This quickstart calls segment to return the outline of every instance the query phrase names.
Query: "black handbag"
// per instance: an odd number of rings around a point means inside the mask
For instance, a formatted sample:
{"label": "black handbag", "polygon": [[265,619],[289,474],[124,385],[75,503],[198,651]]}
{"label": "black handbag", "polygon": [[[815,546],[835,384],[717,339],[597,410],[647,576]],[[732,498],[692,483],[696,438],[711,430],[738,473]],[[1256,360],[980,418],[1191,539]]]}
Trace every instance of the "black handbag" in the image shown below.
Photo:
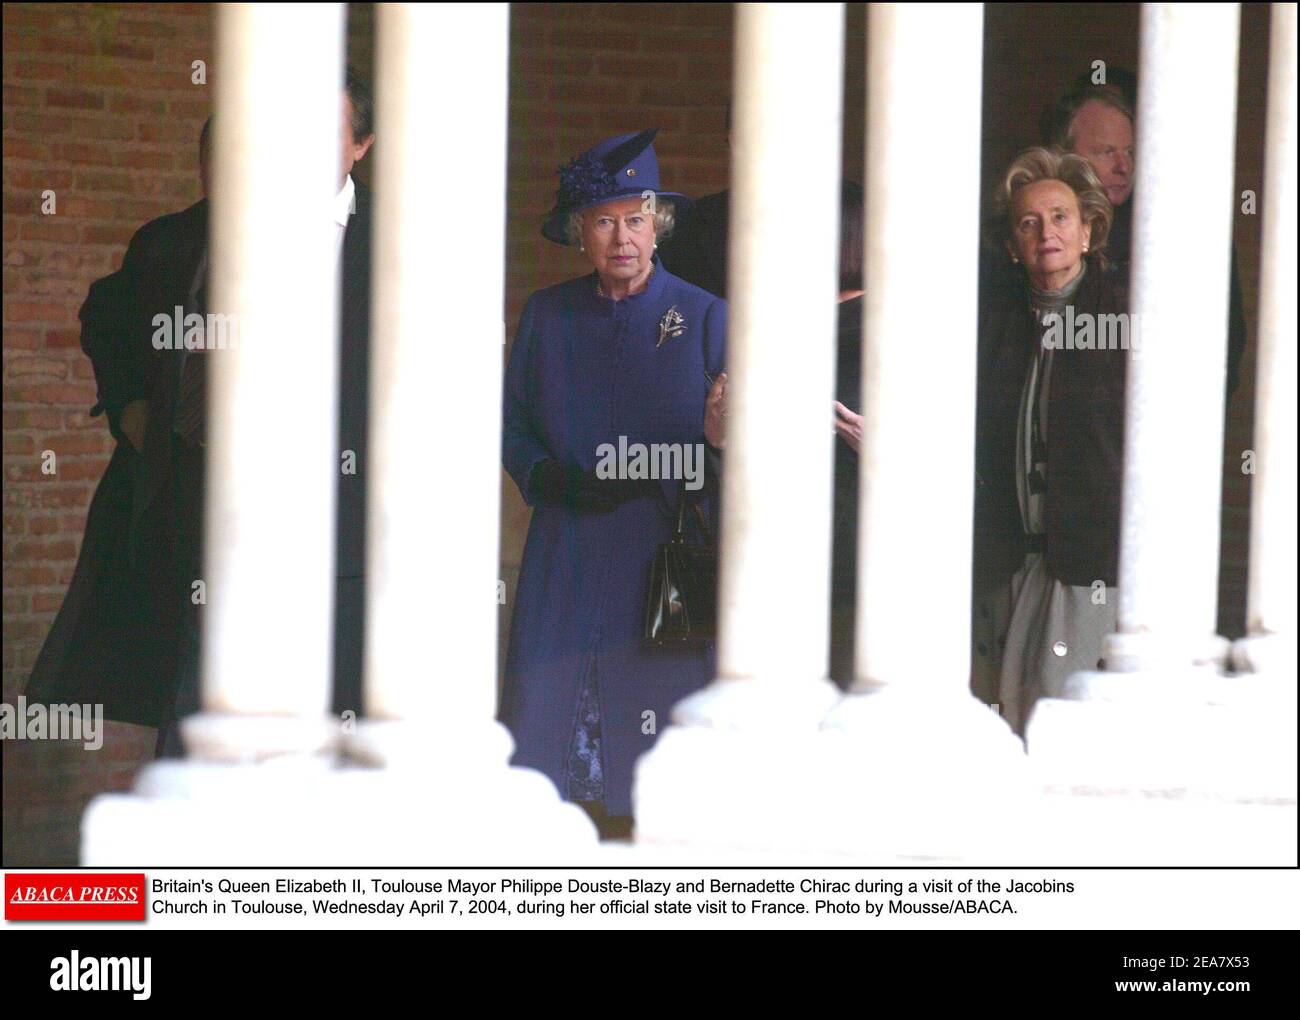
{"label": "black handbag", "polygon": [[[688,500],[684,481],[678,495],[675,534],[656,550],[650,566],[644,621],[644,638],[647,643],[659,646],[704,644],[714,641],[716,633],[717,549],[706,518],[698,502]],[[685,525],[688,503],[693,510],[706,544],[693,546],[685,541]]]}

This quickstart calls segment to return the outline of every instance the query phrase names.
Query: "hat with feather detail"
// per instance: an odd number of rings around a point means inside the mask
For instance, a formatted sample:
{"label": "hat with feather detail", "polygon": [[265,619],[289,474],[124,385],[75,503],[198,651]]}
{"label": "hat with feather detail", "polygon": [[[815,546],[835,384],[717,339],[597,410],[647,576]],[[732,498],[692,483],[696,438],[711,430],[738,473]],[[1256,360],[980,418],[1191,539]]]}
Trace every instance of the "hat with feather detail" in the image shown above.
{"label": "hat with feather detail", "polygon": [[661,190],[658,163],[652,144],[658,128],[606,139],[559,168],[559,183],[555,207],[547,216],[542,227],[543,236],[556,243],[568,245],[566,226],[570,214],[611,201],[642,196],[648,191],[660,198],[672,200],[679,214],[692,204],[687,195]]}

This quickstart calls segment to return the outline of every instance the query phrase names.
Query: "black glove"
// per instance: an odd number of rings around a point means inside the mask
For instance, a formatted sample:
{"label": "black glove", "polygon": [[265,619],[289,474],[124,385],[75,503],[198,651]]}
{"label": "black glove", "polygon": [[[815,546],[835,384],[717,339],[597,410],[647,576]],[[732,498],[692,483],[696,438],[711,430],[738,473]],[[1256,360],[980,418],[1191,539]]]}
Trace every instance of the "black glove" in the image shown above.
{"label": "black glove", "polygon": [[572,465],[561,466],[556,460],[548,458],[541,461],[533,468],[529,481],[530,490],[539,502],[549,504],[562,504],[579,511],[606,514],[624,502],[647,496],[657,496],[660,491],[658,482],[653,480],[607,479],[599,478],[594,471],[584,471]]}

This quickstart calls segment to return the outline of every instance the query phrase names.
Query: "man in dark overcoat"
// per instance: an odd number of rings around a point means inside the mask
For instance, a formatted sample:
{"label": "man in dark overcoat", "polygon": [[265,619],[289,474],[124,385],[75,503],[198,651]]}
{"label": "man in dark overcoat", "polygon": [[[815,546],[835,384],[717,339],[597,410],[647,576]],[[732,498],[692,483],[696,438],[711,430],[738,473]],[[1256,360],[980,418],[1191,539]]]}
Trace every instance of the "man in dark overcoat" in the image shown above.
{"label": "man in dark overcoat", "polygon": [[[182,753],[175,720],[199,709],[198,673],[202,606],[195,583],[202,575],[206,358],[202,353],[154,346],[155,316],[206,312],[208,202],[206,198],[190,208],[145,224],[132,239],[121,270],[94,284],[81,313],[83,348],[94,364],[102,409],[119,444],[94,498],[74,579],[29,681],[27,697],[40,702],[96,702],[104,705],[105,718],[159,727],[158,753],[169,756]],[[333,710],[360,712],[364,598],[371,198],[368,190],[352,180],[350,171],[373,144],[373,105],[366,83],[350,70],[341,100],[340,190],[336,203],[341,281],[340,380]]]}

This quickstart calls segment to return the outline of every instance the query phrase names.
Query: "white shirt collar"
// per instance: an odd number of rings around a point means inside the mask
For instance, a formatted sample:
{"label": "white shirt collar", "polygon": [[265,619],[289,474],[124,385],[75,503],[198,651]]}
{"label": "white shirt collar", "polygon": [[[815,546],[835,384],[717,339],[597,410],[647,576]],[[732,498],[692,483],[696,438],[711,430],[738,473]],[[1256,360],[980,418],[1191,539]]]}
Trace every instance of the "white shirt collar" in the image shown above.
{"label": "white shirt collar", "polygon": [[353,207],[355,192],[355,185],[349,173],[334,202],[334,219],[338,225],[346,228]]}

